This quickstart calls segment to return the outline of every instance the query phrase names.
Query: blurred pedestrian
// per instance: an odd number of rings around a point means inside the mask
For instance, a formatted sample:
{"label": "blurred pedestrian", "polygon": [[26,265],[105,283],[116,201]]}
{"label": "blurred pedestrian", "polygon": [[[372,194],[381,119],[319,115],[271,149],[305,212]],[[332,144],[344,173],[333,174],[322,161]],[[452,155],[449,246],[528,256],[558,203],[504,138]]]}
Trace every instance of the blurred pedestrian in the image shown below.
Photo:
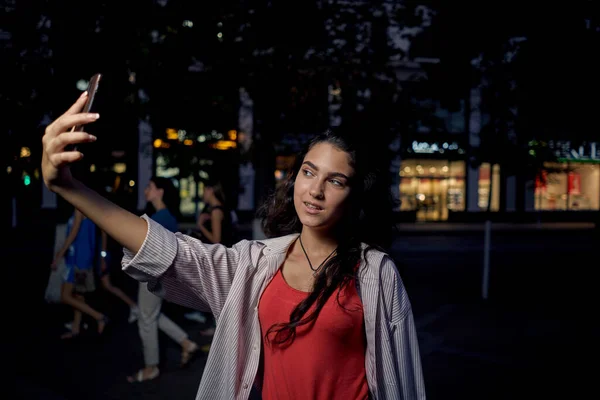
{"label": "blurred pedestrian", "polygon": [[102,334],[108,322],[108,317],[88,305],[85,300],[85,295],[95,290],[94,265],[96,250],[96,227],[92,220],[84,216],[77,208],[67,224],[67,236],[62,246],[55,256],[50,268],[55,270],[61,260],[65,258],[65,266],[61,291],[61,301],[74,309],[74,318],[69,332],[62,335],[61,339],[69,339],[78,336],[80,332],[83,312],[97,321],[97,333]]}
{"label": "blurred pedestrian", "polygon": [[205,206],[199,215],[196,223],[196,227],[200,232],[202,241],[206,243],[210,243],[214,244],[219,243],[229,247],[233,245],[234,231],[232,209],[227,202],[225,193],[222,183],[217,180],[207,182],[204,188],[203,199]]}
{"label": "blurred pedestrian", "polygon": [[[157,378],[160,373],[159,366],[159,351],[158,328],[182,347],[182,354],[180,364],[183,367],[188,365],[199,350],[199,346],[194,342],[190,340],[186,332],[161,312],[162,299],[149,291],[146,282],[140,281],[138,295],[138,303],[140,310],[138,321],[139,333],[142,341],[145,367],[139,370],[133,375],[127,378],[129,382],[141,382]],[[179,204],[179,196],[177,190],[170,179],[159,177],[152,177],[144,192],[146,199],[151,205],[154,211],[151,217],[154,221],[169,231],[178,232],[178,223],[176,217]]]}

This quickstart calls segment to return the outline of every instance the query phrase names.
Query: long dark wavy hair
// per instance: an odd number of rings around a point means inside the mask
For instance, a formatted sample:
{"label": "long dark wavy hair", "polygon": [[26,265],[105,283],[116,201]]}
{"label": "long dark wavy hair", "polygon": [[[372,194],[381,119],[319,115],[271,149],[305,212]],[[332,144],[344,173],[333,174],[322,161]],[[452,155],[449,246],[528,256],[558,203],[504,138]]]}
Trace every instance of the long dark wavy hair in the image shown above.
{"label": "long dark wavy hair", "polygon": [[[258,215],[262,220],[262,227],[266,237],[275,237],[301,232],[302,226],[294,205],[294,183],[306,155],[316,144],[327,143],[347,153],[354,171],[350,184],[349,207],[346,215],[342,217],[335,231],[338,241],[337,253],[328,260],[316,277],[312,291],[291,313],[289,322],[279,323],[271,326],[265,335],[267,342],[283,345],[292,343],[296,336],[296,328],[314,321],[331,295],[338,289],[338,305],[340,291],[355,278],[357,266],[363,255],[361,243],[367,244],[363,254],[374,248],[385,251],[391,243],[392,231],[392,213],[393,203],[385,170],[379,167],[375,160],[385,158],[373,151],[369,151],[365,143],[349,135],[344,135],[330,130],[311,139],[305,150],[295,159],[295,164],[285,180],[268,198],[258,210]],[[307,313],[314,304],[314,310]]]}

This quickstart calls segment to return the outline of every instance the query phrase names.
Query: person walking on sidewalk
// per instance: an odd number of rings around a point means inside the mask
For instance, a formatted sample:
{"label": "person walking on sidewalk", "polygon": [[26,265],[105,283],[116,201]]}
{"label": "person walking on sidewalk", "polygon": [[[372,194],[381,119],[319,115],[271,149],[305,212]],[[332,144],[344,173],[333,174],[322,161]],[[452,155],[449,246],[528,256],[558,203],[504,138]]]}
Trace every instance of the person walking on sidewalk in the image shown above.
{"label": "person walking on sidewalk", "polygon": [[168,230],[148,216],[137,217],[90,190],[71,175],[69,165],[82,157],[81,152],[65,150],[66,145],[93,142],[96,138],[84,132],[68,132],[71,126],[94,122],[99,116],[81,112],[85,99],[85,93],[70,109],[47,127],[43,140],[42,173],[47,187],[81,210],[124,247],[123,269],[133,277],[147,283],[149,290],[169,300],[189,307],[212,312],[217,320],[217,327],[196,399],[249,399],[254,388],[265,400],[290,397],[318,399],[426,399],[415,323],[408,295],[393,260],[382,250],[390,241],[392,218],[388,184],[380,179],[385,172],[371,168],[369,156],[377,157],[377,152],[368,152],[363,144],[354,144],[348,137],[328,132],[313,139],[286,179],[261,208],[263,228],[268,239],[252,241],[243,240],[230,247],[219,244],[206,244],[195,238]]}
{"label": "person walking on sidewalk", "polygon": [[61,302],[72,307],[74,311],[74,318],[70,326],[70,332],[63,334],[61,339],[70,339],[78,336],[80,332],[83,313],[93,318],[97,323],[97,334],[102,334],[108,322],[108,317],[88,305],[85,300],[85,295],[95,290],[94,265],[96,250],[96,227],[92,220],[84,216],[79,210],[76,209],[67,224],[67,236],[63,245],[57,253],[51,264],[51,268],[55,270],[60,260],[65,257],[65,268],[63,276],[63,283],[61,289]]}
{"label": "person walking on sidewalk", "polygon": [[[101,231],[101,243],[99,255],[98,272],[98,277],[104,290],[113,295],[122,301],[128,306],[130,311],[129,313],[128,322],[132,323],[137,320],[139,313],[139,309],[136,303],[120,288],[112,284],[110,277],[110,254],[107,248],[108,236],[104,231]],[[65,325],[72,333],[75,326],[75,332],[79,332],[78,322],[74,320],[65,324]],[[64,337],[69,337],[74,335],[65,334]],[[80,321],[80,316],[75,319]],[[86,328],[87,324],[84,324],[84,328]]]}
{"label": "person walking on sidewalk", "polygon": [[[181,366],[186,366],[198,352],[199,346],[188,338],[188,334],[174,322],[161,312],[162,299],[149,291],[147,282],[139,282],[138,303],[140,310],[138,321],[139,333],[142,341],[145,367],[132,376],[128,377],[128,382],[141,382],[157,378],[160,374],[159,367],[159,351],[158,328],[165,333],[182,347]],[[177,210],[179,206],[179,196],[175,187],[170,179],[159,177],[152,177],[144,192],[147,200],[155,211],[150,218],[171,232],[178,232],[178,223],[174,214],[178,214]]]}

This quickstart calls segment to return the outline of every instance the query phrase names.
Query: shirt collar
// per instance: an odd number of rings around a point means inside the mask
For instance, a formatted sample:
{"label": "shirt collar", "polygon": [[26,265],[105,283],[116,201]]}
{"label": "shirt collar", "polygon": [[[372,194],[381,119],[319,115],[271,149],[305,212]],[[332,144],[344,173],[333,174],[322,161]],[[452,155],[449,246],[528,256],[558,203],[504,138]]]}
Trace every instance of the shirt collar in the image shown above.
{"label": "shirt collar", "polygon": [[258,240],[258,242],[263,243],[265,247],[264,251],[269,254],[274,254],[274,255],[288,252],[289,247],[292,243],[299,235],[299,233],[295,233],[275,238],[269,239]]}

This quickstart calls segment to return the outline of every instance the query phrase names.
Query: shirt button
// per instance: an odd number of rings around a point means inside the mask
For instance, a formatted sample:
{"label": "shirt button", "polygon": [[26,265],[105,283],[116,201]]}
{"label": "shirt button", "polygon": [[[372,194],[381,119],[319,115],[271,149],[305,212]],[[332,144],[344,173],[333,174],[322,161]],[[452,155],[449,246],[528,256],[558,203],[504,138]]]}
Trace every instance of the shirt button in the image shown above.
{"label": "shirt button", "polygon": [[246,383],[244,383],[243,386],[244,389],[247,389],[248,388],[248,384]]}
{"label": "shirt button", "polygon": [[253,351],[256,351],[257,350],[257,346],[255,344],[253,347]]}

